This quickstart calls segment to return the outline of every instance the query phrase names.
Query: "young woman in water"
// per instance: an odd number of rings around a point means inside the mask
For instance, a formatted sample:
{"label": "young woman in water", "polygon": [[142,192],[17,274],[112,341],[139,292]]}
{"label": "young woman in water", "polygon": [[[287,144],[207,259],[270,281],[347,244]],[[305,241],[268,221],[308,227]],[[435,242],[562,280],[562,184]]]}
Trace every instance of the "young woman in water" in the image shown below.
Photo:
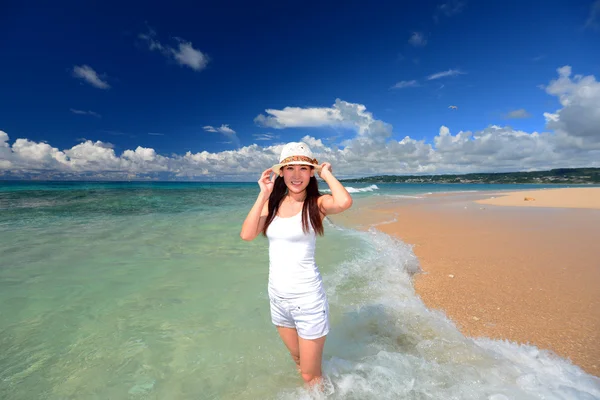
{"label": "young woman in water", "polygon": [[[257,200],[244,221],[240,235],[242,239],[251,241],[261,233],[269,239],[269,274],[268,289],[272,322],[277,328],[278,332],[289,351],[304,381],[311,386],[322,381],[321,361],[326,337],[329,331],[329,306],[319,270],[314,258],[316,235],[323,235],[323,218],[328,215],[341,213],[351,207],[352,199],[348,192],[334,176],[330,163],[318,164],[309,147],[304,143],[291,142],[284,146],[278,164],[264,171],[258,182],[260,190]],[[323,195],[319,192],[315,172],[328,184],[332,194]]]}

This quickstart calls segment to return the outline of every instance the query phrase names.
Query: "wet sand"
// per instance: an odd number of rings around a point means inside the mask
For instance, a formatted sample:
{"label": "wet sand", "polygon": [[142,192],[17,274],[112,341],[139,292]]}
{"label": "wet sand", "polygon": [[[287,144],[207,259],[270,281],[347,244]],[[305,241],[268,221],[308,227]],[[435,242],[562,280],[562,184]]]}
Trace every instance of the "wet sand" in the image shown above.
{"label": "wet sand", "polygon": [[[481,336],[537,346],[569,359],[590,374],[600,376],[600,210],[588,208],[562,208],[556,193],[563,197],[562,204],[570,205],[584,203],[591,194],[590,189],[561,189],[563,193],[546,190],[508,195],[504,193],[480,193],[434,195],[415,200],[384,202],[363,206],[349,216],[353,223],[366,226],[374,222],[389,221],[377,226],[379,230],[395,236],[412,245],[424,273],[415,275],[415,289],[428,307],[443,310],[464,334],[474,337]],[[514,206],[508,207],[491,205],[485,200],[493,196],[501,205],[510,198]],[[535,197],[536,207],[516,206],[526,197]],[[594,197],[600,195],[600,188],[592,189]],[[564,190],[581,192],[565,194]]]}

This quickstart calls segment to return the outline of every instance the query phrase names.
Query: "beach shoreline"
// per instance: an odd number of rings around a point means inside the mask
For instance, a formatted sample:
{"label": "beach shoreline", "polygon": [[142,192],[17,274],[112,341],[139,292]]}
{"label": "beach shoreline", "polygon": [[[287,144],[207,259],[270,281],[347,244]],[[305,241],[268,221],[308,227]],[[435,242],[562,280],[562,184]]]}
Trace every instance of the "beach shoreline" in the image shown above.
{"label": "beach shoreline", "polygon": [[600,255],[595,238],[600,237],[600,198],[600,188],[574,188],[570,189],[548,189],[502,192],[446,193],[431,194],[419,199],[405,199],[398,201],[373,201],[347,217],[347,223],[362,227],[372,226],[411,245],[423,271],[414,277],[415,289],[428,308],[442,310],[466,336],[484,337],[534,345],[569,360],[589,374],[600,376],[600,290]]}

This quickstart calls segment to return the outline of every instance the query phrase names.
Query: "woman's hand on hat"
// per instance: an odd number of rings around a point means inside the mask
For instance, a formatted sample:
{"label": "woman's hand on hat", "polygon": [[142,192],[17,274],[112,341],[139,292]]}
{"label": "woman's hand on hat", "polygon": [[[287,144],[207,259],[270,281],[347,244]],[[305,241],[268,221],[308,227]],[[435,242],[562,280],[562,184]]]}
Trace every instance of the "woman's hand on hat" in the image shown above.
{"label": "woman's hand on hat", "polygon": [[260,188],[262,193],[264,193],[268,195],[272,192],[274,185],[275,174],[272,179],[270,175],[274,172],[273,171],[271,167],[263,172],[258,182]]}
{"label": "woman's hand on hat", "polygon": [[324,178],[324,174],[325,176],[328,174],[332,174],[332,167],[330,163],[326,162],[325,162],[321,164],[320,172],[319,170],[318,173],[319,177]]}

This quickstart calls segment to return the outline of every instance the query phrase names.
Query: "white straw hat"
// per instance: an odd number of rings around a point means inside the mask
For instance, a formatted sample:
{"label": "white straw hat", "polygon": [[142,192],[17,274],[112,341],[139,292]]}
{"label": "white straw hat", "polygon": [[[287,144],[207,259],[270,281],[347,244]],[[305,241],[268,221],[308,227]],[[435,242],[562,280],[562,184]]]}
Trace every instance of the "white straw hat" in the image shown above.
{"label": "white straw hat", "polygon": [[290,142],[283,147],[278,164],[273,165],[272,169],[275,174],[279,174],[280,169],[285,165],[306,165],[313,166],[316,171],[320,171],[321,168],[317,161],[314,157],[308,145],[302,142]]}

